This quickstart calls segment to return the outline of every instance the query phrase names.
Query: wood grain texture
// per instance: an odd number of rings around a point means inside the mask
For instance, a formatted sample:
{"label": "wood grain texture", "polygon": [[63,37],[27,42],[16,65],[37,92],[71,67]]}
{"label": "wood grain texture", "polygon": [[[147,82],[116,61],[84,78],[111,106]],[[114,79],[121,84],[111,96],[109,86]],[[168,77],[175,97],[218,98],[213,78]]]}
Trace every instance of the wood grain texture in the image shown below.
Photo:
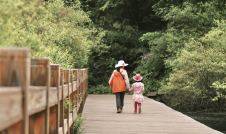
{"label": "wood grain texture", "polygon": [[63,96],[63,86],[59,86],[59,100],[62,100]]}
{"label": "wood grain texture", "polygon": [[46,87],[44,86],[30,86],[29,90],[29,94],[28,97],[29,103],[28,108],[30,116],[31,115],[38,112],[45,110],[47,105],[46,102],[47,104],[46,99]]}
{"label": "wood grain texture", "polygon": [[66,119],[64,119],[64,134],[67,134],[68,130],[69,130],[68,125],[68,120]]}
{"label": "wood grain texture", "polygon": [[70,70],[68,69],[64,69],[64,84],[71,82],[70,81]]}
{"label": "wood grain texture", "polygon": [[[34,114],[34,113],[41,114],[43,118],[44,115],[44,128],[45,130],[43,134],[49,134],[49,96],[50,78],[50,68],[49,59],[42,58],[40,59],[32,59],[31,62],[31,84],[32,86],[37,86],[37,88],[35,88],[33,87],[33,90],[30,90],[30,94],[31,104],[29,104],[29,110],[30,114]],[[38,127],[38,126],[35,125],[40,125],[40,122],[36,122],[35,120],[34,125],[30,124],[30,129]],[[30,120],[34,119],[33,118],[33,116],[34,115],[30,116]],[[45,87],[44,90],[40,87]]]}
{"label": "wood grain texture", "polygon": [[[22,101],[18,100],[19,103],[22,102],[21,106],[22,110],[23,120],[20,121],[16,124],[20,124],[18,125],[14,124],[6,130],[9,133],[17,133],[16,131],[20,132],[24,134],[28,134],[28,115],[27,100],[28,88],[30,81],[30,56],[29,49],[19,48],[1,48],[0,51],[0,86],[7,86],[12,87],[17,86],[21,88],[21,96],[22,94],[21,100]],[[19,119],[21,117],[14,117]],[[18,112],[20,113],[20,109]]]}
{"label": "wood grain texture", "polygon": [[24,134],[23,129],[23,123],[20,121],[16,123],[11,126],[4,132],[2,133],[5,134],[3,133],[10,134]]}
{"label": "wood grain texture", "polygon": [[58,88],[56,87],[50,87],[49,94],[49,103],[50,107],[54,105],[58,104]]}
{"label": "wood grain texture", "polygon": [[26,79],[26,71],[27,66],[29,63],[30,54],[28,49],[10,49],[4,48],[6,49],[1,48],[0,51],[0,86],[17,86],[22,85],[27,82]]}
{"label": "wood grain texture", "polygon": [[57,120],[58,116],[57,113],[58,115],[57,109],[58,111],[57,105],[54,106],[50,108],[50,112],[49,127],[49,134],[57,134],[58,132],[58,118]]}
{"label": "wood grain texture", "polygon": [[22,106],[22,95],[21,88],[17,87],[0,87],[0,130],[2,130],[22,120],[23,118],[23,110],[21,106]]}
{"label": "wood grain texture", "polygon": [[77,90],[77,81],[74,81],[72,82],[73,92]]}
{"label": "wood grain texture", "polygon": [[69,88],[68,86],[69,93],[67,94],[71,94],[73,91],[73,87],[72,83],[68,83]]}
{"label": "wood grain texture", "polygon": [[125,96],[125,103],[123,113],[119,114],[116,113],[115,99],[115,95],[89,95],[86,102],[83,115],[85,120],[84,123],[84,134],[144,134],[221,134],[221,133],[206,126],[179,112],[172,109],[161,103],[145,97],[145,101],[142,107],[142,114],[133,114],[133,105],[132,96],[128,95]]}
{"label": "wood grain texture", "polygon": [[63,98],[66,98],[68,96],[69,92],[69,86],[70,85],[67,84],[63,85]]}
{"label": "wood grain texture", "polygon": [[35,114],[34,114],[30,116],[29,121],[29,134],[45,134],[46,132],[46,128],[45,119],[46,117],[44,116],[46,116],[44,112],[40,112]]}
{"label": "wood grain texture", "polygon": [[64,104],[67,97],[75,106],[78,104],[81,106],[84,99],[84,91],[85,87],[84,82],[86,74],[84,69],[62,69],[58,64],[50,65],[49,63],[49,59],[30,59],[30,54],[28,49],[0,49],[0,134],[47,134],[70,133],[70,128],[73,122],[73,119],[76,119],[78,107],[74,107],[67,109]]}
{"label": "wood grain texture", "polygon": [[34,86],[47,86],[48,78],[48,71],[47,66],[48,68],[49,60],[47,59],[32,59],[31,62],[31,85]]}
{"label": "wood grain texture", "polygon": [[63,127],[60,127],[58,130],[59,134],[63,134]]}
{"label": "wood grain texture", "polygon": [[60,84],[60,66],[57,64],[52,64],[50,66],[51,74],[51,78],[50,82],[51,80],[50,84],[51,82],[50,86],[53,87],[58,87]]}

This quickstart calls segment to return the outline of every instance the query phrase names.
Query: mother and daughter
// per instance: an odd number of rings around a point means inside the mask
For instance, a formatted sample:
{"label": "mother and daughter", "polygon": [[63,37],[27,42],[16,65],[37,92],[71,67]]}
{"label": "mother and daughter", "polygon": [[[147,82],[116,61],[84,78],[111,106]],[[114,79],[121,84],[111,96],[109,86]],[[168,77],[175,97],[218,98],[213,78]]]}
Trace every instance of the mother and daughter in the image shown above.
{"label": "mother and daughter", "polygon": [[141,104],[143,103],[144,99],[143,95],[144,89],[144,85],[142,82],[143,77],[139,74],[137,74],[134,76],[133,77],[134,82],[130,88],[130,85],[129,80],[127,72],[125,68],[125,67],[129,65],[122,60],[120,60],[115,66],[116,69],[113,71],[111,76],[108,82],[112,90],[116,97],[116,103],[117,113],[121,113],[123,109],[124,103],[124,98],[126,90],[133,91],[133,95],[132,98],[134,102],[134,113],[141,113]]}

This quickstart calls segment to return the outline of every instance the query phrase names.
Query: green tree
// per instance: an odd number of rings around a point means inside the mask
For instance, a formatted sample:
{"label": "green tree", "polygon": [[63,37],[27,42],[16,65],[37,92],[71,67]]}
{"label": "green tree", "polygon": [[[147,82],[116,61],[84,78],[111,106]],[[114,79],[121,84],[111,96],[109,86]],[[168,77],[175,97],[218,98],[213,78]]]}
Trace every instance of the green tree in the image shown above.
{"label": "green tree", "polygon": [[114,68],[114,64],[119,60],[123,59],[130,64],[128,67],[129,74],[136,68],[140,60],[143,53],[144,48],[139,41],[139,37],[141,36],[144,31],[152,31],[163,28],[163,24],[160,18],[153,13],[152,6],[158,1],[147,0],[149,1],[137,0],[99,0],[95,1],[89,0],[80,0],[83,6],[83,9],[87,11],[90,15],[96,27],[106,34],[103,38],[103,43],[107,45],[105,46],[96,47],[92,49],[89,64],[90,69],[95,79],[90,81],[97,81],[91,83],[99,84],[103,83],[104,80],[107,85],[107,80],[110,76],[111,72]]}
{"label": "green tree", "polygon": [[92,40],[96,40],[94,34],[95,29],[92,25],[92,23],[87,14],[80,7],[79,3],[75,6],[71,7],[65,6],[64,2],[60,0],[50,1],[39,1],[17,0],[3,0],[0,4],[0,32],[1,30],[0,39],[0,46],[21,47],[27,47],[31,49],[33,57],[49,57],[52,62],[61,64],[65,66],[83,67],[83,66],[87,65],[89,51],[92,45],[96,43]]}
{"label": "green tree", "polygon": [[[215,109],[224,109],[226,99],[222,97],[217,101],[212,101],[218,94],[219,89],[216,85],[216,81],[224,82],[226,74],[226,62],[225,58],[226,48],[226,20],[218,21],[218,27],[212,30],[202,37],[198,39],[191,39],[177,56],[176,60],[172,63],[174,68],[170,76],[166,85],[164,85],[161,91],[167,94],[166,95],[165,102],[174,107],[175,108],[186,110],[192,110]],[[221,91],[221,93],[225,93],[225,89]]]}

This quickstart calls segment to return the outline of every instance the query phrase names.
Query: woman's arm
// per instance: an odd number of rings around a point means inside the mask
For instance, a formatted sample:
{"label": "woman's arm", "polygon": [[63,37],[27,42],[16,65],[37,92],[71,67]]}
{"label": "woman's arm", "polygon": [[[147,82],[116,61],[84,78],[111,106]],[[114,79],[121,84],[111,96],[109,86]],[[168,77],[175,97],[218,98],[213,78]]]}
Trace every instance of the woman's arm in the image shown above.
{"label": "woman's arm", "polygon": [[126,85],[127,89],[130,89],[130,85],[128,75],[126,70],[122,69],[122,72],[120,69],[120,71],[124,78]]}
{"label": "woman's arm", "polygon": [[112,73],[110,78],[108,82],[109,85],[112,85],[112,81],[114,74],[115,69]]}

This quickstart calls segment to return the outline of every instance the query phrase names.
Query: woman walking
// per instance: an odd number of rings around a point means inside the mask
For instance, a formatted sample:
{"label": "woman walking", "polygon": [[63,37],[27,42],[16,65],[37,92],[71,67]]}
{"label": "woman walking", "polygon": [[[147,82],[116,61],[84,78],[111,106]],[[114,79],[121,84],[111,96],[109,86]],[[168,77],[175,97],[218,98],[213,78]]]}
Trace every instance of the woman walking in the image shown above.
{"label": "woman walking", "polygon": [[121,113],[123,109],[124,103],[124,98],[126,89],[130,89],[130,85],[127,72],[125,69],[125,66],[129,65],[122,60],[120,60],[115,66],[116,69],[113,71],[108,83],[109,84],[111,88],[113,93],[115,94],[116,98],[116,103],[117,113]]}

